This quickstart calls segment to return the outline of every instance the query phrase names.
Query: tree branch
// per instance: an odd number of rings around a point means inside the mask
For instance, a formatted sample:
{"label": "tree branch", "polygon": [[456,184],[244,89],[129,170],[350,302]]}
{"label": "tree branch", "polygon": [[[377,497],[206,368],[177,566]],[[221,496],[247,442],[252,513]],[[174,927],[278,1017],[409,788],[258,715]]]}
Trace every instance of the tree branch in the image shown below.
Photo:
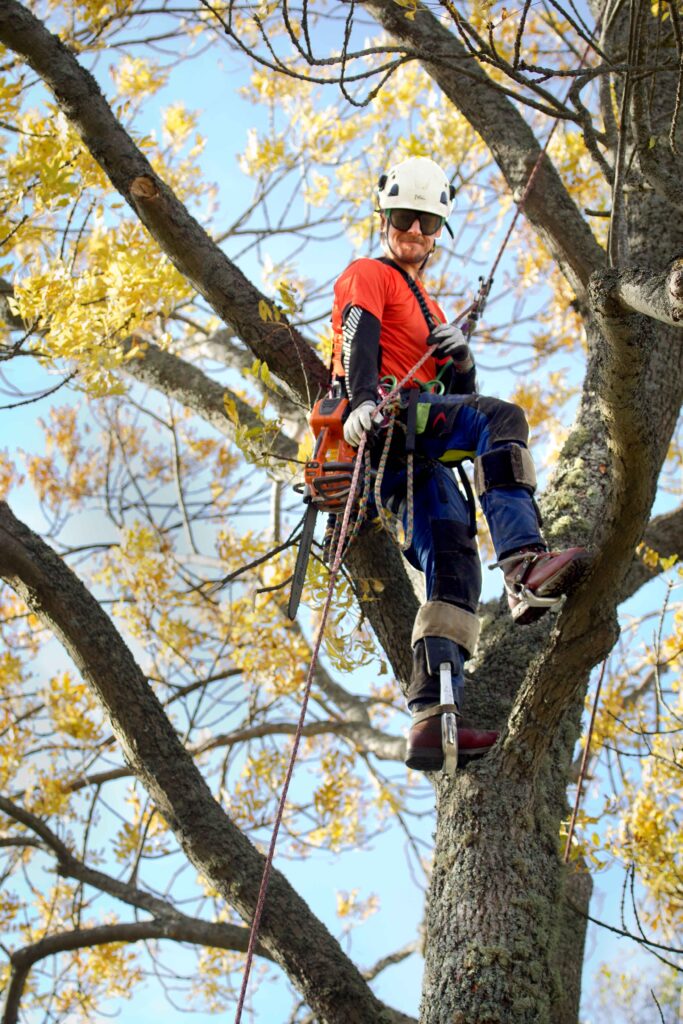
{"label": "tree branch", "polygon": [[[176,400],[199,415],[225,436],[235,441],[237,427],[226,415],[226,397],[234,404],[240,428],[264,428],[262,423],[249,404],[237,395],[209,378],[203,371],[170,352],[167,352],[146,341],[143,353],[125,362],[122,367],[123,371],[138,381]],[[265,466],[273,476],[290,481],[292,476],[292,467],[286,462],[297,458],[298,444],[281,432],[268,433],[263,441],[257,439],[251,442],[253,448],[252,456]],[[135,340],[129,340],[125,345],[130,348]]]}
{"label": "tree branch", "polygon": [[310,345],[286,320],[264,322],[259,316],[259,302],[271,303],[225,255],[160,178],[113,114],[93,76],[79,64],[72,52],[29,11],[16,0],[5,0],[0,9],[0,40],[29,64],[53,93],[60,108],[79,134],[88,150],[175,266],[193,285],[225,323],[229,324],[259,358],[303,400],[310,404],[317,389],[327,382],[327,370]]}
{"label": "tree branch", "polygon": [[[42,540],[14,517],[6,503],[0,503],[0,574],[39,619],[54,632],[105,709],[126,758],[175,835],[186,856],[246,921],[252,918],[265,861],[214,799],[205,781],[179,739],[144,676],[106,614],[77,577]],[[261,925],[261,941],[309,1004],[328,1024],[347,1024],[351,1018],[361,1024],[396,1024],[403,1016],[381,1004],[336,941],[278,870],[273,870]]]}
{"label": "tree branch", "polygon": [[[649,392],[649,369],[659,341],[653,321],[635,313],[627,313],[612,295],[618,271],[606,271],[591,278],[590,298],[595,320],[591,332],[601,331],[593,344],[578,421],[574,429],[579,448],[570,437],[552,493],[556,508],[580,495],[594,525],[592,539],[597,553],[589,580],[571,596],[561,610],[543,653],[533,664],[516,698],[502,745],[504,763],[508,771],[530,771],[538,767],[554,733],[591,667],[604,657],[616,639],[616,611],[624,580],[643,534],[656,489],[656,483],[681,402],[683,387],[673,368],[681,362],[680,348],[671,354],[671,388],[659,387],[659,407],[653,410]],[[566,457],[574,453],[574,472],[588,457],[591,437],[604,438],[602,461],[586,466],[589,492],[577,493],[584,467],[572,480],[571,460]]]}
{"label": "tree branch", "polygon": [[[683,558],[683,505],[674,511],[654,518],[650,523],[643,537],[643,543],[662,558],[667,559],[675,555],[679,563]],[[660,566],[650,566],[637,554],[624,580],[619,597],[621,602],[634,595],[641,587],[661,573]]]}
{"label": "tree branch", "polygon": [[[388,735],[360,720],[327,720],[306,723],[301,734],[305,737],[328,735],[341,735],[365,754],[372,754],[380,760],[403,762],[405,755],[405,740],[403,736]],[[193,757],[216,749],[230,747],[253,739],[274,736],[295,735],[297,727],[294,722],[267,722],[237,729],[227,734],[220,734],[188,748]],[[128,777],[134,773],[129,769],[121,767],[90,775],[80,777],[65,785],[65,791],[75,792],[89,786],[101,785],[106,782]]]}
{"label": "tree branch", "polygon": [[[622,313],[640,313],[652,319],[674,326],[683,327],[683,255],[673,258],[665,271],[657,273],[638,267],[627,267],[605,273],[598,272],[594,280],[595,287],[600,291],[602,308],[606,315],[618,317]],[[681,345],[683,341],[683,332],[681,332]]]}
{"label": "tree branch", "polygon": [[[41,960],[60,953],[112,943],[133,943],[146,940],[164,939],[239,952],[247,952],[250,929],[227,925],[217,925],[185,918],[180,914],[178,920],[170,918],[147,922],[128,922],[81,928],[49,935],[38,941],[13,952],[10,957],[11,969],[1,1024],[18,1024],[20,1003],[32,967]],[[258,948],[259,955],[272,959],[263,948]]]}
{"label": "tree branch", "polygon": [[[226,414],[226,398],[233,404],[241,428],[259,428],[263,425],[249,404],[234,392],[218,384],[192,363],[145,340],[132,337],[125,339],[122,346],[125,353],[139,346],[137,354],[122,364],[122,370],[131,377],[189,408],[225,436],[234,441],[238,429]],[[286,462],[297,458],[298,444],[284,433],[274,434],[269,434],[263,443],[256,439],[250,439],[253,455],[268,468],[272,476],[290,481],[292,473]],[[8,299],[13,296],[13,286],[0,277],[0,319],[13,329],[24,329],[23,321],[12,313]],[[290,416],[292,425],[303,426],[303,416],[296,417],[296,407],[284,396],[273,396],[279,399],[280,411]],[[251,359],[247,358],[242,362],[244,367],[251,366]]]}
{"label": "tree branch", "polygon": [[[326,720],[307,723],[302,730],[306,737],[331,734],[341,735],[365,753],[374,754],[379,760],[403,761],[405,754],[405,738],[383,734],[382,730],[374,729],[360,721],[346,720],[340,721]],[[221,747],[229,746],[255,738],[273,735],[295,735],[297,727],[295,722],[267,722],[262,724],[239,729],[229,734],[215,736],[195,748],[192,753],[199,754]]]}
{"label": "tree branch", "polygon": [[[496,89],[495,84],[451,32],[427,9],[420,6],[415,18],[407,19],[403,8],[392,0],[364,0],[363,4],[395,40],[408,44],[421,55],[421,62],[428,73],[489,147],[514,195],[520,197],[541,150],[536,137],[513,103]],[[590,274],[605,263],[605,255],[549,159],[545,156],[524,207],[525,215],[537,230],[577,294],[584,296]]]}

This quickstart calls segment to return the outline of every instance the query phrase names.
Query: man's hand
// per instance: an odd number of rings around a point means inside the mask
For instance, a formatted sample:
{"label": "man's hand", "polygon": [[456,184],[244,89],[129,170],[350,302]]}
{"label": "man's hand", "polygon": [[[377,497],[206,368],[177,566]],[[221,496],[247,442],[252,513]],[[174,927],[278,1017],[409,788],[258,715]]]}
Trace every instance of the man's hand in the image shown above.
{"label": "man's hand", "polygon": [[427,345],[437,345],[435,355],[440,358],[451,358],[457,370],[465,372],[473,366],[473,361],[468,343],[462,331],[455,324],[446,323],[437,325],[427,338]]}
{"label": "man's hand", "polygon": [[367,401],[362,403],[359,407],[352,411],[343,425],[343,432],[345,440],[352,446],[357,448],[360,442],[363,433],[369,431],[372,425],[372,417],[376,407],[375,403],[371,401]]}

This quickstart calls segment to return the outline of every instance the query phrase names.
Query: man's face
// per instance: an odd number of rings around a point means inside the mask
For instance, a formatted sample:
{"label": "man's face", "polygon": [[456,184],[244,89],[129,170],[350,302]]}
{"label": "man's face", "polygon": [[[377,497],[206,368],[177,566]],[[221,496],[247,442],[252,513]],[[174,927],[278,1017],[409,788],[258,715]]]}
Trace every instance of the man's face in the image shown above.
{"label": "man's face", "polygon": [[384,227],[391,250],[399,261],[409,264],[420,264],[431,251],[437,238],[441,235],[443,219],[433,214],[404,209],[388,210],[384,216]]}

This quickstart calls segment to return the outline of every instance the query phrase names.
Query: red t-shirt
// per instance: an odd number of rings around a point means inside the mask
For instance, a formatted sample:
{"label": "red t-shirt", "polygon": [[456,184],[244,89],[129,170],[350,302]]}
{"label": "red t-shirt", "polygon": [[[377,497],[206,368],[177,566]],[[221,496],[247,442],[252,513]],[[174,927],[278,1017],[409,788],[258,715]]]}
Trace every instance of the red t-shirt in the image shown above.
{"label": "red t-shirt", "polygon": [[[334,373],[339,376],[344,376],[341,354],[342,350],[342,314],[351,306],[359,306],[375,316],[381,322],[380,341],[380,376],[394,376],[400,382],[425,352],[425,342],[430,330],[417,299],[406,282],[397,270],[377,259],[361,258],[350,264],[335,283],[332,322],[334,337]],[[415,373],[415,379],[425,383],[435,379],[440,364],[431,357]],[[446,318],[440,306],[429,297],[420,283],[416,282],[430,311],[438,322],[445,322]]]}

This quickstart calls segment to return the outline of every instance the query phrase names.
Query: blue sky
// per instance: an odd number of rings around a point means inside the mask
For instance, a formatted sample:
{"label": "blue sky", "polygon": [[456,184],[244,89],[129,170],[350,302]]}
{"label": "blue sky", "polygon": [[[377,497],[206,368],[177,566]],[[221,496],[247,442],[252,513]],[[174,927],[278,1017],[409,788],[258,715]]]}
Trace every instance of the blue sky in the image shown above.
{"label": "blue sky", "polygon": [[[415,936],[422,914],[422,895],[412,879],[413,870],[398,828],[372,842],[370,851],[358,851],[340,858],[324,854],[312,861],[297,862],[276,856],[277,867],[285,872],[324,921],[334,930],[338,929],[334,892],[359,888],[362,895],[378,893],[382,909],[353,936],[351,950],[360,966],[368,966],[387,949],[387,936],[391,936],[391,948],[399,947]],[[237,154],[245,144],[247,130],[259,122],[264,113],[238,96],[237,90],[243,83],[243,69],[225,50],[221,61],[210,54],[175,71],[169,88],[148,103],[143,118],[136,124],[139,129],[160,131],[159,112],[163,104],[181,95],[188,107],[201,110],[200,128],[208,142],[200,160],[207,179],[219,184],[219,201],[227,219],[249,199],[251,186],[238,167]],[[409,1013],[417,1013],[420,987],[421,960],[415,955],[403,965],[386,970],[374,987],[380,996]],[[192,1021],[202,1024],[217,1018],[202,1014],[187,1015],[169,1007],[157,987],[150,985],[143,995],[138,993],[132,1003],[123,1003],[116,1007],[121,1024],[146,1024],[151,1013],[162,1017],[169,1024]],[[0,445],[32,449],[42,437],[35,420],[45,413],[44,403],[0,412]],[[254,1013],[246,1012],[243,1019],[258,1024],[284,1024],[291,1002],[278,983],[267,984],[254,998]],[[621,877],[615,872],[597,876],[593,910],[596,916],[617,922]],[[587,982],[599,961],[623,956],[628,943],[591,926],[588,939]],[[42,526],[28,491],[24,490],[12,494],[13,509],[38,529]],[[33,391],[44,385],[34,367],[18,372],[12,367],[12,381],[23,388],[25,376]],[[315,267],[313,272],[332,273],[337,255],[339,270],[351,255],[351,246],[344,253],[342,244],[326,268]],[[351,685],[360,692],[366,691],[371,679],[371,669],[357,671]],[[484,572],[487,597],[500,591],[499,576]],[[97,73],[105,92],[111,93],[111,82],[103,64]],[[255,260],[246,260],[243,269],[260,284]],[[599,779],[592,784],[589,798],[600,800],[599,791],[606,781]],[[424,840],[429,844],[433,823],[427,817],[422,826]],[[506,383],[497,376],[494,391],[504,395]],[[43,375],[46,386],[54,384],[54,378]],[[0,404],[12,401],[11,396],[3,395]],[[61,392],[60,401],[66,401],[66,392]]]}

